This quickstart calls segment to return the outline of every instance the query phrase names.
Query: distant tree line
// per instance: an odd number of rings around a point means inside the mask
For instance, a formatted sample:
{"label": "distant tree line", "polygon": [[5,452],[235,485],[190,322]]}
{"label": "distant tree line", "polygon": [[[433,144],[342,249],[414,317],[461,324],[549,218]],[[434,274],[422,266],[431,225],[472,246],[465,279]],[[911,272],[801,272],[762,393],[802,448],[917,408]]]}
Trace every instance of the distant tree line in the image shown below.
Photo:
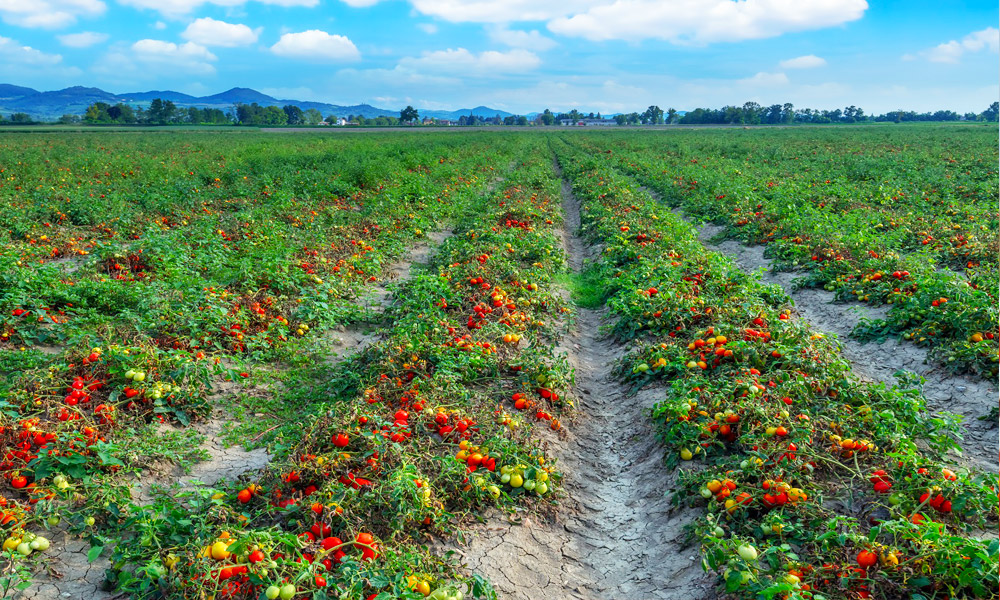
{"label": "distant tree line", "polygon": [[28,125],[36,123],[27,113],[20,112],[18,113],[12,113],[8,119],[6,119],[0,114],[0,124],[9,125],[7,124],[18,125]]}
{"label": "distant tree line", "polygon": [[82,118],[75,115],[63,115],[58,122],[68,124],[82,122],[88,124],[120,124],[163,125],[182,124],[205,125],[220,125],[233,123],[232,115],[216,108],[199,108],[195,107],[179,108],[171,101],[157,98],[152,101],[148,108],[138,107],[122,103],[112,105],[102,102],[97,102],[88,106]]}
{"label": "distant tree line", "polygon": [[[994,101],[984,112],[960,114],[948,109],[921,113],[899,110],[879,115],[867,115],[863,109],[852,105],[843,109],[821,110],[807,108],[797,109],[790,103],[763,106],[755,102],[747,102],[740,106],[726,106],[718,109],[698,108],[681,116],[673,107],[665,111],[653,104],[643,112],[621,113],[612,118],[617,125],[706,124],[755,125],[933,121],[981,121],[996,122],[1000,116],[1000,103]],[[59,123],[166,125],[183,124],[195,125],[310,126],[339,123],[340,117],[334,114],[324,117],[316,108],[302,109],[296,105],[276,106],[262,106],[256,103],[236,105],[232,111],[226,112],[216,108],[178,107],[171,101],[157,98],[146,108],[120,103],[113,105],[99,101],[89,106],[82,117],[68,114],[61,117]],[[470,114],[445,123],[463,126],[504,126],[553,125],[567,120],[575,122],[591,119],[604,120],[600,113],[582,113],[576,110],[557,114],[547,108],[532,120],[522,115],[484,117]],[[347,124],[370,127],[389,127],[419,122],[419,114],[411,105],[400,111],[400,117],[388,116],[366,117],[362,115],[349,115],[343,118]],[[29,124],[34,122],[27,113],[13,113],[7,121],[0,115],[0,123]],[[424,124],[438,124],[443,121],[436,119],[424,119]]]}
{"label": "distant tree line", "polygon": [[809,123],[814,124],[837,123],[853,123],[873,121],[879,122],[930,121],[998,121],[998,102],[994,103],[982,113],[968,113],[961,115],[951,110],[941,110],[933,112],[917,113],[913,111],[893,111],[880,115],[866,115],[863,109],[852,105],[843,109],[825,110],[805,109],[796,109],[791,103],[777,104],[765,107],[755,102],[747,102],[741,106],[727,106],[717,109],[698,108],[685,114],[676,121],[682,124],[743,124],[747,125]]}

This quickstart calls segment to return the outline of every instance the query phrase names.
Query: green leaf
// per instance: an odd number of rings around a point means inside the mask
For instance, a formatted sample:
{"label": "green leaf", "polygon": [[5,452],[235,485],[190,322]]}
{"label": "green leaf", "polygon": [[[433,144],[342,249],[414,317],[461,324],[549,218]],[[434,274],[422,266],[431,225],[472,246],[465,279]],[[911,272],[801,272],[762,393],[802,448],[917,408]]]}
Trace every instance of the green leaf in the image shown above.
{"label": "green leaf", "polygon": [[94,562],[102,553],[105,547],[101,546],[94,546],[90,548],[87,554],[87,558],[88,562]]}

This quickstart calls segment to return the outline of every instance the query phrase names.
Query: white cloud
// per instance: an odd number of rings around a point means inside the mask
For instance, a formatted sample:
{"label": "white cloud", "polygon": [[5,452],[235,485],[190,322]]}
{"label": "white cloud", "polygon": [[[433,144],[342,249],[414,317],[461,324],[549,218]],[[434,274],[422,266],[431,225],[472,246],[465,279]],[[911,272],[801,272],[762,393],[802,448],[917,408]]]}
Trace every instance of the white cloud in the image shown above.
{"label": "white cloud", "polygon": [[436,34],[438,31],[438,26],[432,23],[420,23],[416,26],[423,31],[428,34]]}
{"label": "white cloud", "polygon": [[486,51],[477,55],[463,48],[426,52],[420,58],[408,57],[400,60],[399,66],[423,72],[446,73],[458,72],[467,76],[476,76],[527,71],[538,67],[542,62],[534,53],[521,49],[514,49],[507,52]]}
{"label": "white cloud", "polygon": [[783,69],[805,69],[816,68],[824,66],[828,63],[826,60],[820,57],[811,54],[781,61],[779,64]]}
{"label": "white cloud", "polygon": [[0,56],[5,63],[13,63],[17,65],[52,66],[61,62],[63,56],[56,54],[48,54],[28,46],[23,46],[12,39],[0,36]]}
{"label": "white cloud", "polygon": [[60,42],[65,46],[75,48],[86,48],[104,42],[109,38],[109,34],[93,32],[81,32],[79,33],[61,35],[57,36]]}
{"label": "white cloud", "polygon": [[200,74],[213,74],[215,69],[211,62],[218,60],[216,56],[203,46],[192,42],[177,44],[165,41],[150,39],[145,39],[135,42],[131,47],[132,55],[137,62],[148,67],[167,67],[189,73]]}
{"label": "white cloud", "polygon": [[[171,17],[180,17],[190,13],[195,9],[205,4],[211,4],[226,7],[236,7],[245,4],[251,0],[117,0],[120,4],[142,9],[148,9],[155,10],[164,15]],[[262,4],[290,7],[294,6],[313,7],[319,5],[319,0],[254,0]]]}
{"label": "white cloud", "polygon": [[0,0],[0,17],[5,22],[17,26],[33,28],[60,28],[74,24],[78,17],[92,17],[102,14],[106,9],[105,3],[100,0]]}
{"label": "white cloud", "polygon": [[489,37],[494,41],[515,48],[521,48],[536,51],[546,51],[556,46],[556,42],[550,38],[543,36],[536,30],[527,31],[513,30],[508,29],[504,26],[493,26],[488,28]]}
{"label": "white cloud", "polygon": [[205,17],[197,19],[190,24],[181,35],[184,39],[206,46],[213,46],[232,47],[243,46],[255,43],[258,39],[261,28],[254,30],[243,24],[233,24]]}
{"label": "white cloud", "polygon": [[358,8],[367,7],[372,6],[379,2],[379,0],[341,0],[346,4],[353,7]]}
{"label": "white cloud", "polygon": [[773,86],[786,85],[790,83],[788,77],[783,73],[775,73],[759,72],[751,77],[738,80],[738,83],[754,86]]}
{"label": "white cloud", "polygon": [[421,13],[454,22],[505,23],[523,21],[543,21],[571,14],[576,11],[586,10],[592,6],[607,4],[609,0],[507,0],[499,4],[494,0],[410,0],[415,9]]}
{"label": "white cloud", "polygon": [[167,24],[165,22],[161,21],[157,21],[153,26],[155,30],[163,30],[167,28]]}
{"label": "white cloud", "polygon": [[715,42],[730,42],[779,36],[785,33],[830,27],[859,19],[869,6],[865,0],[650,0],[616,0],[570,16],[556,18],[547,24],[550,30],[563,35],[581,37],[594,41],[615,40],[636,41],[649,38],[661,39],[680,44],[699,44]]}
{"label": "white cloud", "polygon": [[[409,0],[416,12],[453,22],[472,22],[501,24],[531,21],[547,21],[549,29],[555,33],[598,41],[607,40],[636,41],[649,38],[663,39],[676,43],[698,44],[768,38],[791,32],[825,28],[859,19],[868,7],[867,0],[547,0],[508,0],[499,4],[493,0]],[[379,0],[341,0],[352,6],[368,6]]]}
{"label": "white cloud", "polygon": [[[967,53],[985,50],[996,53],[1000,44],[1000,29],[989,27],[985,29],[971,33],[960,40],[952,40],[926,50],[919,53],[932,62],[953,64],[958,63],[961,57]],[[911,60],[915,58],[911,53],[903,56],[903,60]]]}
{"label": "white cloud", "polygon": [[325,61],[352,61],[359,60],[361,56],[357,48],[349,38],[339,35],[332,35],[322,30],[310,30],[302,32],[283,34],[277,43],[272,46],[271,50],[274,54],[285,57]]}

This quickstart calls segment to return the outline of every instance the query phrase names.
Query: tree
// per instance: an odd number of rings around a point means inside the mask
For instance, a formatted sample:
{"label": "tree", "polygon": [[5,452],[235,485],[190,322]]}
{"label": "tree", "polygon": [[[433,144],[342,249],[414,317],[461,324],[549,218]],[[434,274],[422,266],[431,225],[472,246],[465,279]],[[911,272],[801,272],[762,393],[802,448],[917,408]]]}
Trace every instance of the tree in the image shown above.
{"label": "tree", "polygon": [[177,109],[174,103],[169,100],[165,101],[159,98],[155,98],[151,103],[147,112],[149,124],[164,125],[173,121],[175,117]]}
{"label": "tree", "polygon": [[676,109],[672,108],[668,108],[667,112],[666,123],[671,124],[675,123],[677,119],[677,113]]}
{"label": "tree", "polygon": [[792,103],[785,103],[782,107],[782,122],[788,124],[793,123],[795,118],[795,111],[794,107]]}
{"label": "tree", "polygon": [[76,124],[80,123],[81,119],[80,115],[70,114],[64,114],[59,118],[57,122],[61,124]]}
{"label": "tree", "polygon": [[399,120],[406,123],[411,123],[415,121],[419,118],[418,111],[414,108],[409,105],[400,111],[400,116]]}
{"label": "tree", "polygon": [[315,108],[309,108],[304,113],[304,123],[308,125],[317,125],[323,121],[323,117],[320,111]]}
{"label": "tree", "polygon": [[286,116],[285,122],[289,125],[301,125],[304,121],[304,113],[300,107],[293,105],[285,105],[282,109]]}
{"label": "tree", "polygon": [[26,113],[20,112],[11,114],[10,119],[12,124],[19,124],[23,125],[27,124],[31,124],[34,122],[31,117]]}
{"label": "tree", "polygon": [[123,103],[119,103],[108,108],[107,112],[112,122],[117,123],[131,124],[136,123],[136,116],[132,107]]}
{"label": "tree", "polygon": [[517,126],[527,126],[528,124],[528,120],[526,116],[521,115],[517,117],[516,122]]}
{"label": "tree", "polygon": [[993,102],[982,114],[981,116],[984,121],[988,121],[995,122],[1000,118],[1000,102]]}
{"label": "tree", "polygon": [[663,110],[654,105],[648,107],[642,116],[642,122],[645,124],[657,125],[658,124],[663,124],[664,120],[663,115]]}
{"label": "tree", "polygon": [[752,124],[759,124],[761,121],[761,116],[764,111],[763,107],[755,102],[749,101],[744,104],[742,109],[743,113],[743,123]]}
{"label": "tree", "polygon": [[99,124],[111,122],[111,118],[108,113],[110,107],[107,103],[101,102],[97,102],[87,107],[85,112],[84,121],[89,124]]}
{"label": "tree", "polygon": [[263,111],[263,125],[269,125],[274,126],[287,124],[287,115],[284,110],[275,106],[266,106]]}
{"label": "tree", "polygon": [[542,114],[538,117],[543,125],[548,126],[553,125],[555,121],[555,116],[547,107]]}
{"label": "tree", "polygon": [[236,108],[237,122],[242,125],[261,125],[264,121],[264,108],[255,102],[251,104],[237,104]]}
{"label": "tree", "polygon": [[619,126],[623,126],[627,124],[627,116],[624,114],[618,114],[614,116],[615,123]]}

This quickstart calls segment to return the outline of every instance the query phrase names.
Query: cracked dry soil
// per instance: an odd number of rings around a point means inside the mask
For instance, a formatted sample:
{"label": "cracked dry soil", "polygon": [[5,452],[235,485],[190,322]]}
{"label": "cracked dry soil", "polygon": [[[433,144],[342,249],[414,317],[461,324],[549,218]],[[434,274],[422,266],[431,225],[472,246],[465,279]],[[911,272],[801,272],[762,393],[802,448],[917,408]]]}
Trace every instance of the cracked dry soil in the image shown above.
{"label": "cracked dry soil", "polygon": [[[474,527],[468,536],[468,545],[458,549],[458,556],[468,568],[490,579],[503,599],[571,599],[590,600],[701,599],[714,597],[711,579],[703,572],[697,546],[685,546],[684,526],[693,519],[696,511],[671,507],[669,497],[678,473],[669,473],[663,465],[663,452],[648,414],[650,406],[661,397],[659,389],[648,389],[631,398],[611,374],[612,363],[625,349],[599,333],[606,312],[581,308],[565,348],[577,377],[572,395],[578,409],[562,439],[547,434],[545,443],[564,475],[560,504],[553,517],[523,516],[519,522],[509,522],[494,514],[486,525]],[[579,272],[590,250],[578,234],[581,208],[564,180],[563,203],[566,220],[562,241],[573,270]]]}

